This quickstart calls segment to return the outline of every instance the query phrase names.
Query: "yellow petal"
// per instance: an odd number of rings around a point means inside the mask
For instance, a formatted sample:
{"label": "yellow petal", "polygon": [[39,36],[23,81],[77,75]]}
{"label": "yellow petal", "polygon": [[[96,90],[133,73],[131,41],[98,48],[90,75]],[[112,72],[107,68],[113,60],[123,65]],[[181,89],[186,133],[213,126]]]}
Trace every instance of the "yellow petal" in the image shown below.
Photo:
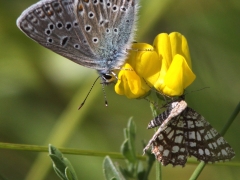
{"label": "yellow petal", "polygon": [[180,55],[175,55],[171,65],[165,77],[164,78],[164,83],[161,88],[163,93],[170,96],[179,96],[183,94],[185,88],[191,84],[194,80],[196,77],[194,73],[192,71],[184,57]]}
{"label": "yellow petal", "polygon": [[145,81],[144,83],[143,81],[133,70],[129,70],[133,68],[127,63],[126,63],[123,68],[124,69],[120,71],[118,75],[118,80],[115,86],[115,92],[120,95],[124,95],[128,97],[129,98],[138,98],[144,96],[150,89],[149,85],[148,87]]}
{"label": "yellow petal", "polygon": [[138,67],[138,63],[141,62],[141,58],[142,54],[143,54],[149,51],[149,50],[153,50],[154,49],[153,46],[150,45],[146,43],[133,43],[133,44],[130,50],[129,51],[129,55],[126,61],[128,63],[129,63],[135,70],[137,65]]}
{"label": "yellow petal", "polygon": [[159,57],[159,56],[156,51],[155,52],[153,48],[151,45],[144,43],[134,43],[131,49],[129,59],[128,57],[127,61],[133,68],[138,75],[145,80],[146,80],[149,85],[152,85],[159,77],[161,66],[161,60]]}
{"label": "yellow petal", "polygon": [[162,64],[162,67],[163,65],[164,64],[165,67],[163,67],[162,68],[162,70],[167,70],[169,67],[172,61],[172,53],[171,48],[172,50],[171,45],[169,35],[165,33],[162,33],[157,36],[156,37],[154,40],[153,44],[155,51],[159,54],[160,58],[162,58],[165,62]]}
{"label": "yellow petal", "polygon": [[191,69],[192,67],[191,60],[189,50],[187,41],[185,37],[181,34],[177,32],[172,32],[174,33],[169,34],[172,50],[172,57],[173,57],[177,54],[179,54],[183,56],[187,62]]}

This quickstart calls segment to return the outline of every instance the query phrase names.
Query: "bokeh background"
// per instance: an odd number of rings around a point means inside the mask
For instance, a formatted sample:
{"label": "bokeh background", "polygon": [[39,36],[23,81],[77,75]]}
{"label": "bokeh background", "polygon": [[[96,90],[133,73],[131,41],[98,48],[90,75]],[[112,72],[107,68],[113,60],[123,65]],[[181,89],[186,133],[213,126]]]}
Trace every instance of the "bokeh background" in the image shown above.
{"label": "bokeh background", "polygon": [[[104,98],[101,85],[96,84],[85,105],[80,111],[76,110],[85,97],[97,75],[95,71],[78,65],[42,47],[25,36],[16,26],[16,20],[23,10],[38,1],[36,0],[0,0],[0,138],[1,142],[47,146],[50,143],[58,147],[78,148],[87,150],[119,152],[120,146],[123,141],[123,129],[132,115],[137,127],[137,138],[136,143],[138,154],[142,153],[142,140],[146,141],[153,135],[153,130],[146,130],[146,126],[152,117],[148,102],[144,100],[130,100],[113,92],[113,84],[105,88],[109,107],[104,107]],[[201,114],[220,132],[239,101],[240,87],[240,0],[203,0],[199,1],[185,0],[155,0],[147,1],[141,0],[141,6],[136,41],[152,43],[155,36],[160,33],[177,31],[183,34],[188,39],[192,59],[193,69],[197,77],[195,81],[187,90],[196,90],[206,87],[211,88],[189,94],[186,98],[189,106]],[[30,180],[53,179],[58,179],[50,165],[50,160],[47,153],[38,153],[0,149],[0,174],[8,179],[26,179]],[[72,163],[80,179],[104,179],[102,171],[102,157],[94,157],[66,155]],[[238,179],[240,175],[239,167],[207,165],[198,179]],[[188,179],[197,165],[187,164],[185,168],[167,166],[162,169],[164,179]],[[232,162],[240,162],[240,144],[239,139],[240,115],[236,119],[225,136],[226,139],[236,151],[236,157]],[[150,179],[155,179],[155,173],[153,168]]]}

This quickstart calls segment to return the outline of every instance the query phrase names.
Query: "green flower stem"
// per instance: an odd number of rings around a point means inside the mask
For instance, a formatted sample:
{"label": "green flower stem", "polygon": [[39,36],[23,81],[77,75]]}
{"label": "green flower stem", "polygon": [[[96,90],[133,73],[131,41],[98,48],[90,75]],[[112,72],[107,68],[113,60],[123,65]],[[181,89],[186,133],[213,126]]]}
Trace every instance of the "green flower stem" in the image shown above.
{"label": "green flower stem", "polygon": [[161,169],[161,164],[158,162],[156,162],[156,180],[161,180],[162,178],[162,170],[161,172],[162,167]]}
{"label": "green flower stem", "polygon": [[155,159],[155,155],[154,157],[151,153],[150,155],[150,152],[146,152],[147,158],[148,156],[147,161],[147,166],[145,175],[143,179],[144,180],[148,180],[149,175],[151,171],[152,167],[156,160]]}
{"label": "green flower stem", "polygon": [[240,111],[240,101],[237,106],[229,119],[225,125],[220,133],[223,137],[224,136],[230,126],[233,122],[236,117]]}
{"label": "green flower stem", "polygon": [[[156,164],[155,168],[156,166],[156,180],[161,180],[162,179],[161,174],[162,174],[161,171],[161,165],[157,160]],[[150,106],[152,113],[154,119],[158,114],[156,106],[154,104],[150,103]],[[157,131],[157,128],[154,130]]]}
{"label": "green flower stem", "polygon": [[[237,106],[229,119],[223,128],[220,134],[223,136],[224,136],[230,126],[240,111],[240,101]],[[196,180],[202,171],[206,164],[207,163],[201,162],[197,167],[190,178],[190,180]]]}
{"label": "green flower stem", "polygon": [[[109,152],[105,152],[86,150],[75,149],[65,148],[58,148],[63,154],[82,155],[91,156],[104,157],[108,155],[109,156],[112,158],[117,159],[125,159],[125,158],[121,153]],[[48,147],[46,146],[44,146],[30,145],[18,144],[4,143],[0,143],[0,149],[5,149],[20,150],[38,152],[48,152]],[[138,155],[136,156],[139,160],[146,161],[146,157],[141,155]]]}
{"label": "green flower stem", "polygon": [[194,171],[192,175],[189,180],[196,180],[202,171],[206,164],[206,163],[202,161],[203,162],[200,162],[196,169]]}
{"label": "green flower stem", "polygon": [[[93,156],[100,157],[104,157],[107,155],[111,156],[111,158],[116,159],[125,159],[121,153],[109,152],[103,152],[87,150],[76,149],[64,148],[57,148],[64,154],[80,155]],[[0,142],[0,149],[20,150],[26,151],[37,152],[44,152],[48,153],[48,147],[46,146],[29,145],[21,144],[4,143]],[[240,162],[223,162],[225,163],[210,164],[208,165],[221,166],[229,166],[240,167]],[[140,160],[146,161],[146,156],[139,155],[135,156]],[[191,164],[196,164],[200,163],[198,161],[188,160],[188,163]]]}

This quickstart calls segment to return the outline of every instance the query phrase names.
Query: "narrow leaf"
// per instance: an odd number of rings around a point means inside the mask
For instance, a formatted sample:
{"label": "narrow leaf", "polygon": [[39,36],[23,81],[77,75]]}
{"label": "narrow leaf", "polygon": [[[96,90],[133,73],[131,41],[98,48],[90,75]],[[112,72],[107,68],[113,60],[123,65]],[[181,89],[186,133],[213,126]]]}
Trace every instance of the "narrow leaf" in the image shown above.
{"label": "narrow leaf", "polygon": [[104,175],[106,180],[125,180],[124,176],[122,174],[118,168],[118,167],[115,166],[109,156],[106,156],[103,162],[103,167]]}
{"label": "narrow leaf", "polygon": [[53,163],[53,167],[56,173],[61,179],[66,180],[70,179],[72,180],[76,180],[78,179],[74,170],[74,169],[68,159],[64,157],[60,151],[58,149],[51,145],[49,145],[49,155]]}

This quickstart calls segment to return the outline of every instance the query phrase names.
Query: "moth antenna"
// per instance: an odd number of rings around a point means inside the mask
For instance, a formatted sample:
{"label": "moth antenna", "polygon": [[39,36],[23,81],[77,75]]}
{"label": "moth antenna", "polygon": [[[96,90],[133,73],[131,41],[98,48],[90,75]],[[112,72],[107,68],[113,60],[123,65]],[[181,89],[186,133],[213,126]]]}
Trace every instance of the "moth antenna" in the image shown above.
{"label": "moth antenna", "polygon": [[[173,99],[173,97],[167,95],[159,91],[156,90],[155,88],[154,88],[149,85],[148,82],[144,78],[143,79],[148,87],[149,86],[151,89],[152,90],[157,93],[160,94],[163,98],[165,102],[168,102],[168,99]],[[169,98],[167,99],[167,98]]]}
{"label": "moth antenna", "polygon": [[201,91],[205,89],[211,88],[209,87],[203,87],[203,88],[195,90],[193,90],[183,95],[184,96],[191,93]]}
{"label": "moth antenna", "polygon": [[100,77],[101,76],[98,76],[92,85],[90,89],[85,98],[81,104],[78,108],[79,111],[85,103],[85,102],[87,99],[95,84]]}

